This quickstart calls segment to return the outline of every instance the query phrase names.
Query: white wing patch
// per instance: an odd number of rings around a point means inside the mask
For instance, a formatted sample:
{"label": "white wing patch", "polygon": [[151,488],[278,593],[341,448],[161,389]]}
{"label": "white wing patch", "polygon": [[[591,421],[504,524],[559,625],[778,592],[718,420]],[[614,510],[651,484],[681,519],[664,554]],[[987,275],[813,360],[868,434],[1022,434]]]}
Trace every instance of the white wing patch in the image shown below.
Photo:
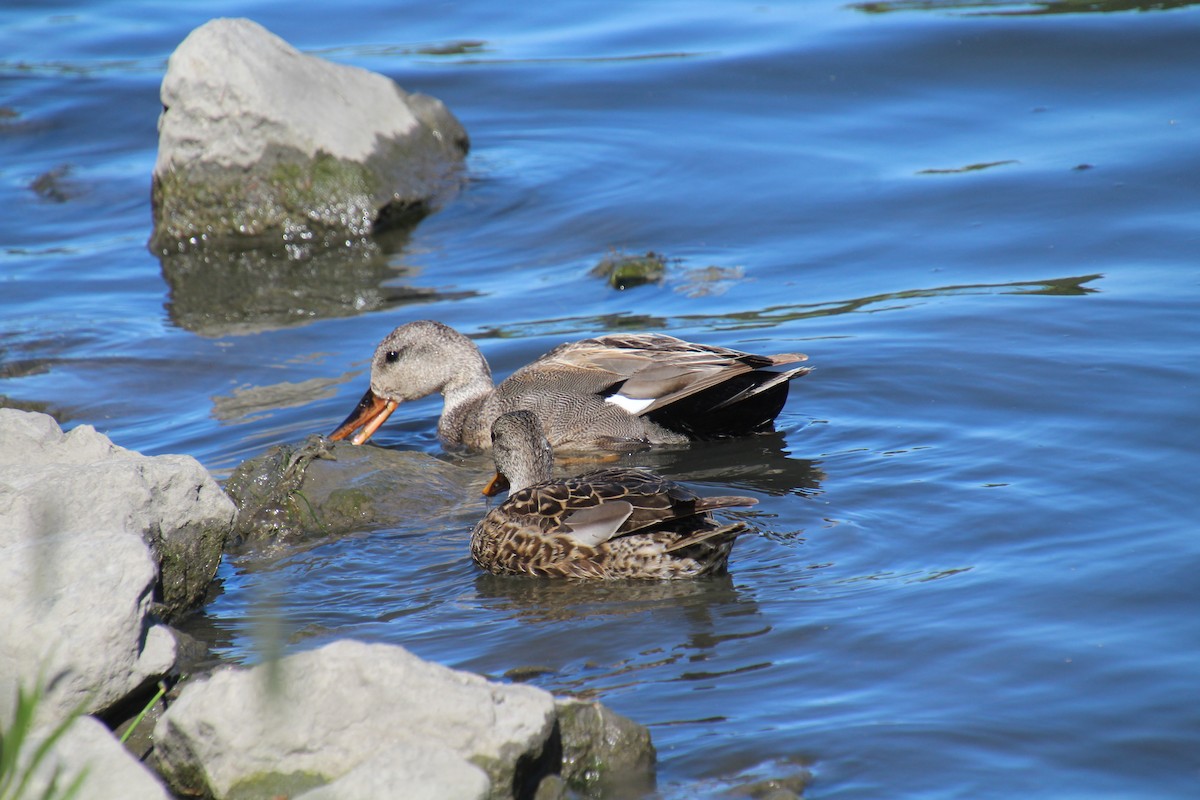
{"label": "white wing patch", "polygon": [[613,404],[633,415],[637,415],[654,402],[654,398],[629,398],[619,394],[614,394],[605,398],[605,402]]}

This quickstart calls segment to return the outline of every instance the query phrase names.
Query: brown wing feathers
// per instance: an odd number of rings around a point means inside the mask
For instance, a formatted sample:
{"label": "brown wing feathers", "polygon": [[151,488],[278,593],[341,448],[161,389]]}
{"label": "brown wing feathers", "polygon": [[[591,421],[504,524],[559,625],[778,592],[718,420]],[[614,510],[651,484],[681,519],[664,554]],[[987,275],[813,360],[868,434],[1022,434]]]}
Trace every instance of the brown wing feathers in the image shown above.
{"label": "brown wing feathers", "polygon": [[[634,336],[605,336],[558,347],[539,363],[577,384],[608,398],[615,395],[635,401],[646,400],[634,413],[651,419],[667,428],[701,437],[739,434],[767,428],[786,400],[786,382],[811,370],[805,366],[781,372],[765,371],[767,367],[784,365],[806,360],[805,354],[791,353],[764,356],[713,346],[695,344],[664,335],[654,334]],[[732,413],[705,420],[707,414],[745,405],[745,416]],[[761,394],[770,395],[759,402],[754,399]]]}

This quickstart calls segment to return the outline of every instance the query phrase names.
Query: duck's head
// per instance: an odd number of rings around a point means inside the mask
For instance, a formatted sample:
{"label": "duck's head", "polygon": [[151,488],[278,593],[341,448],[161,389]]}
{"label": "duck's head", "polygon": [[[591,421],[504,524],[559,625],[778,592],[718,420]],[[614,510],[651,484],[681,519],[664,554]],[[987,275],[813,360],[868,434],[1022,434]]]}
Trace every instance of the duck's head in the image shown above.
{"label": "duck's head", "polygon": [[515,492],[528,486],[548,480],[551,476],[553,453],[538,416],[527,409],[502,414],[492,424],[492,449],[496,473],[483,490],[485,496],[493,497],[506,489]]}
{"label": "duck's head", "polygon": [[353,444],[360,445],[367,441],[402,402],[418,399],[442,390],[463,371],[465,364],[482,360],[477,348],[465,336],[439,322],[424,320],[400,325],[379,343],[372,359],[370,387],[362,397],[354,410],[329,436],[332,441],[349,438]]}

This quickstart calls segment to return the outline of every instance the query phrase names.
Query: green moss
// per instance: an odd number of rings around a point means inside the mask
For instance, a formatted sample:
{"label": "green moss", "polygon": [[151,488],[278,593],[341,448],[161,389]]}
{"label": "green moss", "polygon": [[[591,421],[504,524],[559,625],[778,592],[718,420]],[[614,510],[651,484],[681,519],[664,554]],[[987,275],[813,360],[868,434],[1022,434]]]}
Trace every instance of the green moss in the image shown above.
{"label": "green moss", "polygon": [[653,786],[656,755],[649,732],[645,727],[608,709],[601,704],[570,701],[559,701],[557,707],[562,737],[563,766],[562,774],[569,787],[577,791],[590,792],[606,789],[648,789]]}
{"label": "green moss", "polygon": [[372,519],[374,505],[371,494],[361,489],[355,488],[340,488],[332,491],[328,496],[322,506],[323,512],[332,527],[339,529],[347,527],[353,522],[366,523]]}
{"label": "green moss", "polygon": [[377,211],[375,197],[380,193],[381,179],[368,166],[335,158],[321,152],[313,159],[298,153],[278,152],[249,170],[226,170],[213,167],[170,171],[155,176],[151,192],[156,224],[152,248],[169,253],[180,241],[237,239],[252,245],[267,240],[303,241],[330,236],[336,239],[360,238],[369,234]]}
{"label": "green moss", "polygon": [[205,597],[212,579],[216,572],[230,529],[224,526],[208,525],[196,522],[185,525],[167,535],[157,535],[152,547],[160,563],[158,592],[163,607],[157,610],[170,621],[199,605]]}
{"label": "green moss", "polygon": [[630,255],[614,252],[602,259],[591,271],[592,275],[604,278],[612,288],[622,290],[650,283],[656,283],[662,281],[665,275],[667,260],[663,255],[648,251],[645,255]]}
{"label": "green moss", "polygon": [[508,790],[512,783],[512,767],[501,759],[487,757],[480,755],[475,755],[467,760],[484,771],[490,781],[491,789],[488,800],[500,800],[500,798],[507,798],[512,795]]}
{"label": "green moss", "polygon": [[366,201],[367,208],[374,205],[368,201],[379,191],[379,180],[364,165],[340,160],[322,152],[312,159],[281,161],[267,171],[267,179],[279,196],[281,205],[290,214],[312,218],[315,212],[319,217],[332,205]]}
{"label": "green moss", "polygon": [[175,796],[192,797],[212,797],[208,790],[208,775],[200,765],[191,763],[185,764],[167,763],[155,754],[154,759],[155,771],[162,777]]}
{"label": "green moss", "polygon": [[241,781],[231,787],[226,796],[227,800],[271,800],[278,797],[292,797],[310,789],[325,785],[330,779],[318,773],[302,772],[290,773],[267,773],[256,775]]}

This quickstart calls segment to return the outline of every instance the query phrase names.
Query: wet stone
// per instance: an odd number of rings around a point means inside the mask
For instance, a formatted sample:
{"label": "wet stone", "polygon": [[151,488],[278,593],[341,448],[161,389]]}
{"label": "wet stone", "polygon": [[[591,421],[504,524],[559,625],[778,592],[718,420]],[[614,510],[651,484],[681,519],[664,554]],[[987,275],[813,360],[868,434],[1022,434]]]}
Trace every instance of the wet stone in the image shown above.
{"label": "wet stone", "polygon": [[604,278],[611,288],[622,290],[650,283],[659,283],[665,278],[667,259],[661,255],[650,251],[642,255],[629,255],[621,253],[611,253],[599,262],[591,271],[592,276]]}
{"label": "wet stone", "polygon": [[528,665],[524,666],[520,666],[509,669],[504,674],[505,679],[515,682],[526,682],[548,674],[554,674],[557,670],[551,667],[543,665]]}
{"label": "wet stone", "polygon": [[315,436],[300,445],[279,445],[238,466],[224,487],[239,509],[229,549],[239,550],[281,545],[313,538],[404,526],[416,520],[433,518],[440,512],[463,505],[468,499],[483,505],[478,487],[482,482],[480,475],[420,452],[390,450],[372,446],[360,447]]}
{"label": "wet stone", "polygon": [[598,703],[560,700],[557,705],[563,752],[562,777],[571,789],[588,793],[639,796],[654,790],[656,754],[648,729]]}

